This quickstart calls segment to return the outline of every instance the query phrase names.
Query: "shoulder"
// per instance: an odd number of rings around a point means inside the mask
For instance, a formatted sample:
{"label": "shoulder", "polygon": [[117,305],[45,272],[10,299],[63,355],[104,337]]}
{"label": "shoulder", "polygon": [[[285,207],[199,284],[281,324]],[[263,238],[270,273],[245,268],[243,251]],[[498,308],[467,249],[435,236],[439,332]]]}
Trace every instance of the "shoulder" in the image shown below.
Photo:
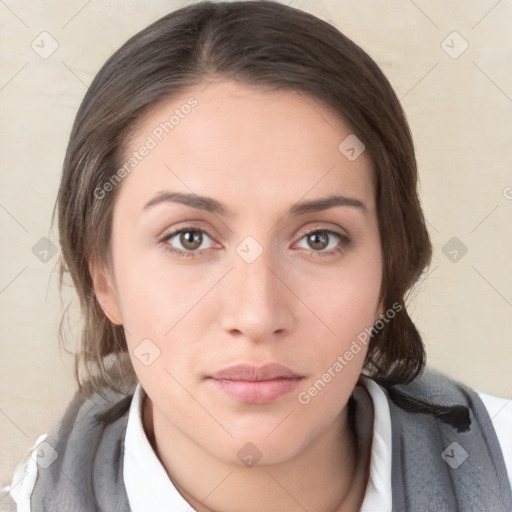
{"label": "shoulder", "polygon": [[37,476],[37,453],[42,444],[47,439],[47,434],[41,434],[32,447],[28,451],[28,453],[15,469],[10,486],[8,490],[11,497],[17,505],[17,512],[30,512],[30,500]]}
{"label": "shoulder", "polygon": [[[389,400],[391,421],[395,425],[395,415],[404,418],[411,418],[418,415],[406,414],[412,412],[419,412],[426,413],[453,427],[449,437],[455,439],[459,434],[465,437],[472,420],[476,420],[485,438],[485,447],[495,446],[495,450],[490,452],[496,464],[501,452],[509,483],[512,490],[512,399],[499,397],[480,392],[463,382],[457,380],[434,368],[426,368],[419,376],[408,384],[399,385],[388,388],[382,388]],[[418,429],[426,418],[423,416],[414,420],[410,419],[412,428]],[[478,441],[476,436],[473,441]]]}
{"label": "shoulder", "polygon": [[[85,394],[77,391],[66,407],[64,412],[48,433],[40,435],[23,460],[19,463],[14,472],[10,486],[7,490],[17,506],[18,512],[30,512],[31,500],[38,478],[42,473],[37,469],[41,467],[47,469],[59,458],[59,466],[65,458],[68,464],[76,466],[76,461],[69,461],[71,449],[79,445],[81,449],[89,451],[94,448],[93,441],[100,440],[102,436],[91,436],[92,432],[98,429],[102,430],[127,414],[133,395],[104,388],[100,393]],[[80,429],[74,428],[79,424]]]}
{"label": "shoulder", "polygon": [[[427,367],[411,382],[382,388],[393,406],[412,412],[423,412],[430,413],[446,423],[451,423],[461,431],[467,430],[464,426],[465,421],[470,422],[470,412],[479,416],[479,420],[487,423],[491,420],[493,427],[497,427],[500,432],[508,428],[508,432],[512,432],[512,398],[503,398],[483,393],[435,368]],[[463,409],[467,410],[467,415],[463,415]],[[507,448],[511,440],[506,444]],[[512,434],[508,434],[509,439]]]}
{"label": "shoulder", "polygon": [[480,398],[484,404],[491,420],[499,442],[502,451],[510,482],[512,489],[512,398],[504,398],[498,397],[477,391]]}

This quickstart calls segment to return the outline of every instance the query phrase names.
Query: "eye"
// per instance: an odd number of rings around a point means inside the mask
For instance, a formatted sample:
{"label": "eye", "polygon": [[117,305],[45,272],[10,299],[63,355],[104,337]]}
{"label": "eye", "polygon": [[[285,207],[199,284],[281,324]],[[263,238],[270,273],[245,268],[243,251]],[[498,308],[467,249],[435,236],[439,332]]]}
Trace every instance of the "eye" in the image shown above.
{"label": "eye", "polygon": [[164,236],[161,242],[166,250],[181,257],[194,257],[202,253],[202,251],[210,247],[209,245],[203,246],[203,243],[207,237],[212,240],[205,230],[191,226],[182,228]]}
{"label": "eye", "polygon": [[[211,236],[204,230],[193,226],[188,226],[172,232],[164,236],[160,241],[166,250],[180,257],[195,257],[200,255],[207,249],[213,246],[207,243],[207,239],[213,240]],[[303,248],[310,251],[310,254],[316,256],[333,256],[349,249],[353,246],[351,240],[347,235],[328,229],[320,229],[316,228],[306,233],[300,240],[304,240],[308,246]]]}
{"label": "eye", "polygon": [[310,254],[317,256],[333,256],[344,251],[349,249],[351,246],[351,239],[346,235],[332,230],[324,229],[314,229],[305,234],[300,240],[305,240],[305,243],[309,246],[303,248],[307,250],[310,249]]}

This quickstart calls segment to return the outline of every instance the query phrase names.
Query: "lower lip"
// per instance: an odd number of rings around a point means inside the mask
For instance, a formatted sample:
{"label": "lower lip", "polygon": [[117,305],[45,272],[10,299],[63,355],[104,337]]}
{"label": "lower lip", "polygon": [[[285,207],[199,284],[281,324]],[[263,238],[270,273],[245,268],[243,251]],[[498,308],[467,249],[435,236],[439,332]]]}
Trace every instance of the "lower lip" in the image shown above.
{"label": "lower lip", "polygon": [[299,378],[283,378],[261,381],[242,381],[222,379],[210,379],[215,386],[238,401],[250,404],[266,404],[274,402],[297,387],[301,379]]}

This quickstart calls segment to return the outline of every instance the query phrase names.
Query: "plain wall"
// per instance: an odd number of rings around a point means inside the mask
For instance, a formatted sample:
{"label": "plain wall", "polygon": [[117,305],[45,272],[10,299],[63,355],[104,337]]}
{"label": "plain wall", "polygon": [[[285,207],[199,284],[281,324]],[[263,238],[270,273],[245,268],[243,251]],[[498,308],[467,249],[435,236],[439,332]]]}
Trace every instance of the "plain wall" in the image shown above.
{"label": "plain wall", "polygon": [[[512,398],[512,264],[512,2],[491,0],[413,1],[405,0],[332,0],[303,2],[295,0],[290,5],[308,10],[332,22],[371,55],[390,80],[406,112],[415,141],[421,184],[421,198],[435,251],[429,273],[417,288],[409,310],[427,346],[428,362],[480,391]],[[61,167],[73,119],[88,86],[104,61],[131,35],[186,2],[170,1],[58,1],[34,2],[13,0],[0,3],[0,103],[1,163],[0,214],[2,263],[0,274],[1,347],[0,370],[0,485],[9,484],[15,467],[30,446],[57,419],[75,390],[71,355],[59,351],[57,329],[64,307],[71,301],[73,316],[68,330],[76,336],[78,317],[72,290],[66,289],[62,302],[58,292],[56,267],[59,251],[42,259],[40,240],[46,236],[56,244],[58,233],[50,231],[50,219],[59,184]],[[55,53],[43,59],[32,47],[44,55],[53,43],[47,33],[59,44]],[[461,257],[463,244],[468,252]]]}

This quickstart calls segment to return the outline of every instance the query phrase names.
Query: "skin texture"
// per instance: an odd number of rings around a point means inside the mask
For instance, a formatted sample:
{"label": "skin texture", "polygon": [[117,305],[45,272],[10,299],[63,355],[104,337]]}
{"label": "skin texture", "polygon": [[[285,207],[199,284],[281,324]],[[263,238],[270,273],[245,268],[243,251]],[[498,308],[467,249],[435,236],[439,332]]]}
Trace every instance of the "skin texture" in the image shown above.
{"label": "skin texture", "polygon": [[[365,328],[370,328],[383,311],[378,302],[382,273],[382,260],[371,166],[366,152],[351,162],[337,148],[351,132],[337,115],[317,100],[294,91],[268,92],[227,79],[200,85],[156,106],[146,114],[130,142],[127,159],[191,96],[199,103],[154,147],[120,183],[114,213],[110,265],[90,265],[100,305],[112,322],[124,325],[132,363],[146,394],[143,416],[144,427],[159,458],[174,484],[197,511],[233,511],[357,510],[364,494],[370,449],[358,453],[355,438],[347,423],[347,402],[361,372],[367,350],[366,346],[305,406],[296,397],[319,379]],[[277,361],[304,377],[297,388],[269,404],[241,403],[217,388],[207,376],[233,364],[248,363],[258,366]],[[231,216],[208,212],[177,203],[161,203],[143,211],[144,205],[163,189],[212,197],[233,211]],[[359,199],[367,210],[343,205],[290,218],[288,209],[300,201],[324,198],[335,193]],[[204,231],[199,250],[179,234],[163,242],[163,236],[189,226]],[[332,234],[316,243],[306,235],[310,229],[330,229],[350,237],[350,246]],[[139,344],[145,339],[152,354],[160,353],[147,367],[136,355]],[[236,455],[243,447],[260,460],[250,468]],[[196,257],[181,257],[166,250],[166,246],[196,252]],[[263,251],[250,263],[240,255],[255,255],[258,247]],[[320,256],[339,245],[343,251]]]}

